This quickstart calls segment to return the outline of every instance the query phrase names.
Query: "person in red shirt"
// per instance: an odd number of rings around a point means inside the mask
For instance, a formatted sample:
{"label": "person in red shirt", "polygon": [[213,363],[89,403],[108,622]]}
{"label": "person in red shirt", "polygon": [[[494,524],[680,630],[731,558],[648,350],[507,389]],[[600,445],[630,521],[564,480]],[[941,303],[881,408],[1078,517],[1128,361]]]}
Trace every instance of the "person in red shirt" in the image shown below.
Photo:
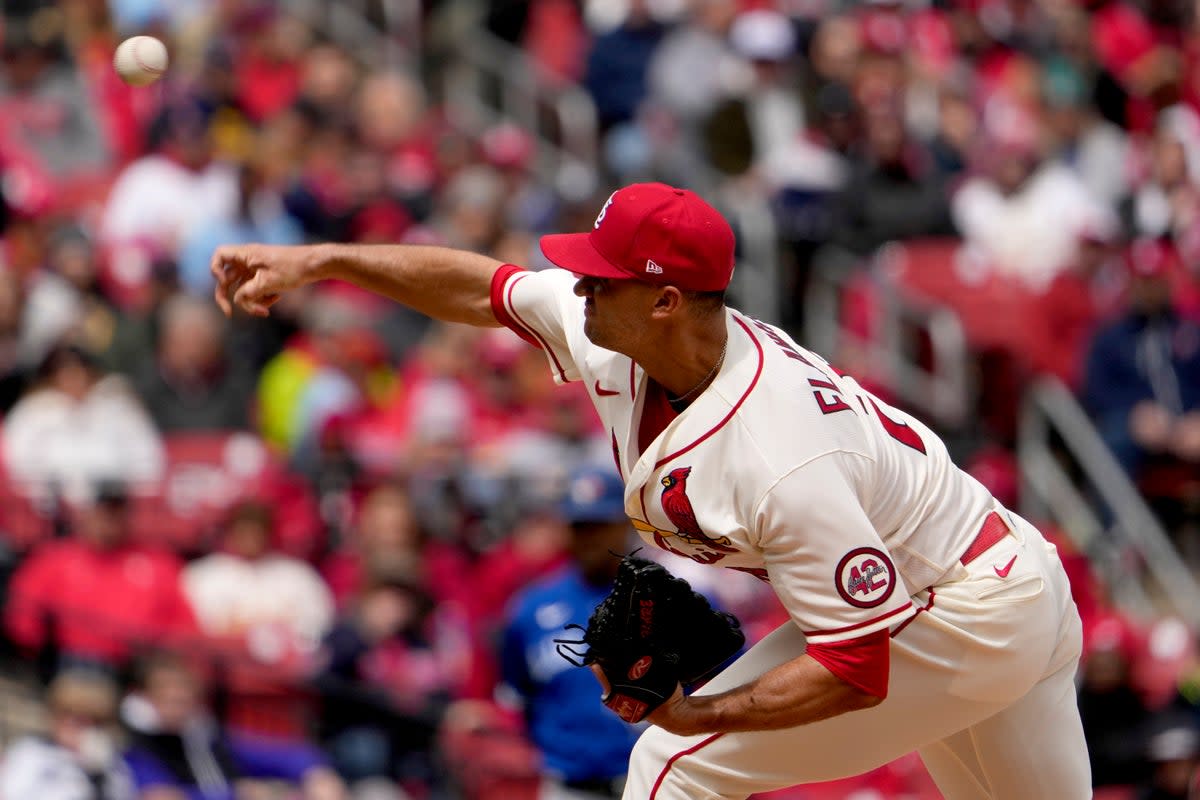
{"label": "person in red shirt", "polygon": [[64,661],[119,667],[142,645],[150,642],[182,644],[198,633],[194,616],[180,588],[180,560],[171,553],[129,541],[129,499],[122,486],[102,487],[93,503],[81,509],[73,537],[43,544],[15,571],[4,613],[4,630],[19,648],[35,650],[48,645],[55,647]]}
{"label": "person in red shirt", "polygon": [[463,592],[462,576],[467,567],[464,555],[451,543],[429,539],[421,529],[406,487],[397,483],[383,483],[371,489],[363,500],[357,514],[357,523],[345,545],[327,556],[320,567],[321,574],[333,593],[337,606],[343,610],[380,573],[401,572],[420,577],[422,588],[439,604],[461,601]]}

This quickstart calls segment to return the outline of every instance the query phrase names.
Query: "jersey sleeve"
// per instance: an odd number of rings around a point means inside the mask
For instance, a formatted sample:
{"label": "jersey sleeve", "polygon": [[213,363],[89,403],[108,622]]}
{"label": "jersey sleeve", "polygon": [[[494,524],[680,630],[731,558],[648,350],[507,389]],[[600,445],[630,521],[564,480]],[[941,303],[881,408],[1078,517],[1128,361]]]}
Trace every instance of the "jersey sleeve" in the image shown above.
{"label": "jersey sleeve", "polygon": [[758,542],[770,582],[794,622],[801,628],[810,644],[825,644],[857,638],[900,622],[914,613],[910,594],[854,491],[853,478],[859,455],[835,451],[817,457],[786,474],[762,497],[755,518]]}
{"label": "jersey sleeve", "polygon": [[543,350],[547,356],[555,381],[560,384],[579,379],[580,375],[571,347],[572,340],[583,335],[583,301],[574,294],[574,276],[558,268],[532,273],[512,265],[503,265],[493,276],[491,287],[491,306],[496,319],[531,344]]}

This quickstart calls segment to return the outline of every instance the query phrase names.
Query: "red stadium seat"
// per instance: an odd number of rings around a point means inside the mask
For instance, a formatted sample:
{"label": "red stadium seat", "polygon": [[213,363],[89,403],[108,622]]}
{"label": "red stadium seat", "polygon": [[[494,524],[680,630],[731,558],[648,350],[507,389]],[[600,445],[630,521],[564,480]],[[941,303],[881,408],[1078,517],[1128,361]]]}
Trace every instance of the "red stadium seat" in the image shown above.
{"label": "red stadium seat", "polygon": [[185,552],[200,552],[210,548],[213,536],[234,503],[250,498],[264,501],[275,510],[277,546],[289,554],[305,557],[311,554],[320,531],[320,522],[314,499],[304,483],[288,473],[258,437],[242,432],[178,433],[166,438],[167,469],[163,481],[154,493],[138,498],[134,506],[134,529],[137,536],[166,543]]}

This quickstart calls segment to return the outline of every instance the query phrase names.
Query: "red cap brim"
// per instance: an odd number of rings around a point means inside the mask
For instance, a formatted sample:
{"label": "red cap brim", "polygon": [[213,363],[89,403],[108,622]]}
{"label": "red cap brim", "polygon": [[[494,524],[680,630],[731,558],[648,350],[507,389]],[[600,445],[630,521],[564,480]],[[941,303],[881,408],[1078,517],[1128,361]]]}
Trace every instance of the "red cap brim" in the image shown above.
{"label": "red cap brim", "polygon": [[602,278],[633,279],[633,276],[615,266],[594,248],[587,233],[545,235],[540,238],[540,246],[543,253],[550,262],[563,269],[579,275]]}

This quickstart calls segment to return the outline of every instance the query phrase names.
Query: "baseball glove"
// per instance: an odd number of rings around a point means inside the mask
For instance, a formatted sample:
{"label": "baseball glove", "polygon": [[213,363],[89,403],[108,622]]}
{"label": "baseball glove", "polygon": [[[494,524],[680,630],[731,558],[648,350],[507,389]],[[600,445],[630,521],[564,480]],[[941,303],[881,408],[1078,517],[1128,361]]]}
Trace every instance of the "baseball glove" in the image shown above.
{"label": "baseball glove", "polygon": [[[575,624],[566,627],[584,631],[580,640],[557,640],[559,654],[577,666],[599,665],[611,687],[603,703],[628,722],[638,722],[671,697],[678,684],[690,684],[702,679],[740,650],[746,640],[736,617],[716,610],[684,580],[674,576],[661,565],[632,554],[623,558],[611,591],[592,613],[585,628]],[[575,649],[586,644],[586,652]]]}

